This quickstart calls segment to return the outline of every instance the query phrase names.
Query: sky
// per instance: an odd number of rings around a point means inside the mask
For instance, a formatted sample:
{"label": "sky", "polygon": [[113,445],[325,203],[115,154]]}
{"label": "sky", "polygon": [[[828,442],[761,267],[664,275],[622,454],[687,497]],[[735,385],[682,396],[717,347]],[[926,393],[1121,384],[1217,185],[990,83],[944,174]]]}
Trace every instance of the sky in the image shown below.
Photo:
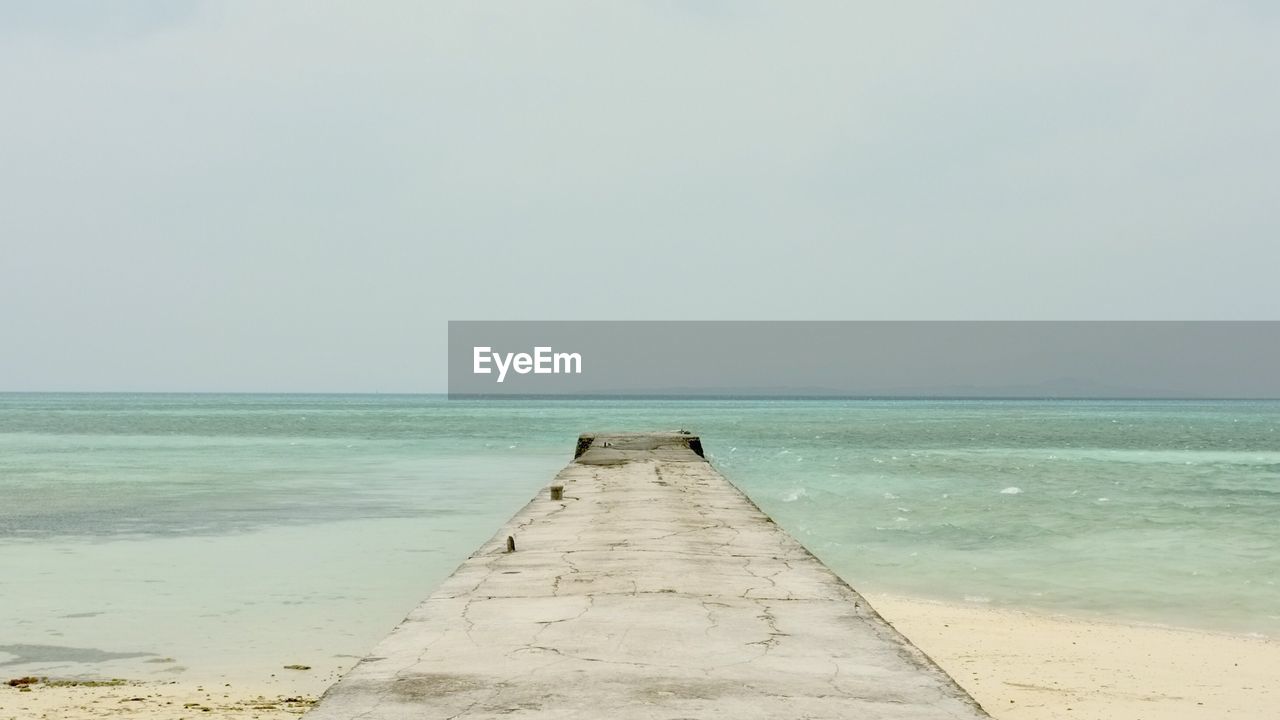
{"label": "sky", "polygon": [[1280,319],[1280,202],[1280,5],[1256,0],[1097,3],[664,1],[499,3],[129,0],[4,1],[0,11],[0,390],[443,392],[448,320],[799,319]]}

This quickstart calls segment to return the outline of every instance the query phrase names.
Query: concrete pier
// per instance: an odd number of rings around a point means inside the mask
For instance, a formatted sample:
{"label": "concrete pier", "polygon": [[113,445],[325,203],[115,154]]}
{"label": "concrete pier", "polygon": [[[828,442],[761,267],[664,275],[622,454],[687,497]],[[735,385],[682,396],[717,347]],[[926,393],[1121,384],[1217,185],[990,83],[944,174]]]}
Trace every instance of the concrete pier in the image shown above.
{"label": "concrete pier", "polygon": [[311,720],[390,720],[436,718],[654,719],[753,718],[963,719],[988,717],[966,693],[868,606],[865,600],[817,560],[705,461],[698,437],[683,433],[583,435],[573,460],[549,485],[563,486],[562,499],[553,501],[546,488],[467,561],[359,664],[327,692],[308,716]]}

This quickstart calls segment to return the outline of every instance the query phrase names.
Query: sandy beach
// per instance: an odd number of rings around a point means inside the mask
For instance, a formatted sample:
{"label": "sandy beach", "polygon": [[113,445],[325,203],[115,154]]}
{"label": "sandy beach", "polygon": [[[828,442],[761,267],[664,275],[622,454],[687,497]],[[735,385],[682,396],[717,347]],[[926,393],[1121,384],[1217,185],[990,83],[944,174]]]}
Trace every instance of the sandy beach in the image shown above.
{"label": "sandy beach", "polygon": [[995,717],[1002,720],[1182,720],[1224,718],[1259,720],[1276,717],[1280,701],[1280,642],[1258,638],[1152,626],[1115,624],[1007,610],[955,605],[881,595],[867,595],[869,602],[890,622],[947,671]]}
{"label": "sandy beach", "polygon": [[92,718],[137,718],[147,720],[176,720],[190,718],[227,718],[248,720],[298,717],[314,704],[314,694],[281,694],[281,687],[251,687],[220,684],[200,685],[191,683],[134,681],[78,684],[54,681],[15,686],[0,684],[0,720],[86,720]]}
{"label": "sandy beach", "polygon": [[[1130,625],[873,594],[867,598],[884,617],[934,659],[999,720],[1197,720],[1215,718],[1258,720],[1273,717],[1280,700],[1280,641],[1259,638],[1153,626]],[[55,685],[35,682],[28,690],[0,684],[0,720],[123,718],[174,720],[199,717],[261,719],[296,717],[306,712],[323,688],[307,679],[296,686],[138,682],[104,685]]]}

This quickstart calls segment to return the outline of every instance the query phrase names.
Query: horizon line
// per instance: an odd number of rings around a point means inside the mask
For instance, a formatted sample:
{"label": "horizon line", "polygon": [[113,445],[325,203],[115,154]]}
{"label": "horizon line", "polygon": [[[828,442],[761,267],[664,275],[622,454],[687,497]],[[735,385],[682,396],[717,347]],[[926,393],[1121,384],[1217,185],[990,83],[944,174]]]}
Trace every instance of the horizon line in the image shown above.
{"label": "horizon line", "polygon": [[132,395],[171,396],[262,396],[393,397],[440,397],[449,400],[474,401],[499,400],[535,401],[544,400],[848,400],[883,401],[887,400],[970,401],[1134,401],[1229,402],[1280,401],[1280,397],[1265,396],[1121,395],[1017,395],[901,394],[833,393],[829,394],[789,393],[754,394],[750,393],[582,393],[578,394],[468,393],[399,391],[284,391],[130,390],[0,390],[0,395],[96,395],[109,396]]}

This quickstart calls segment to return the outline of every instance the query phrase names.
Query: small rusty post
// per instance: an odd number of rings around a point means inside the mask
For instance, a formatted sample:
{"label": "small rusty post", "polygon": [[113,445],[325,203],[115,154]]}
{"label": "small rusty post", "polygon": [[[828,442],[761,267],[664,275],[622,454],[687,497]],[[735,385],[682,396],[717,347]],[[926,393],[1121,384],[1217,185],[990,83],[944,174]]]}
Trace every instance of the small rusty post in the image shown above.
{"label": "small rusty post", "polygon": [[554,501],[558,501],[563,499],[563,493],[564,487],[561,485],[554,485],[550,487],[550,499]]}
{"label": "small rusty post", "polygon": [[515,552],[515,540],[513,536],[508,536],[506,543],[507,552],[511,553]]}

